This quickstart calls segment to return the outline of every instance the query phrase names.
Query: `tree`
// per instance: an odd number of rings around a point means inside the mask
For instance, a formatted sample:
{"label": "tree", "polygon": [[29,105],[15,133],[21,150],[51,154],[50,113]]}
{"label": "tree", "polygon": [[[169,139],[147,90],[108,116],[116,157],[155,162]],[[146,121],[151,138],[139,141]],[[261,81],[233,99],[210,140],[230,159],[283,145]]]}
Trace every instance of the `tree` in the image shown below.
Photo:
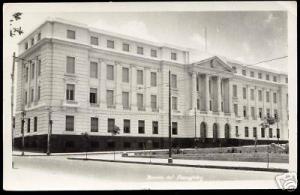
{"label": "tree", "polygon": [[24,13],[18,12],[17,12],[12,15],[12,19],[10,19],[10,36],[13,37],[17,34],[16,33],[19,35],[21,35],[25,32],[23,31],[21,26],[18,27],[14,26],[14,22],[19,20],[21,19],[21,15]]}
{"label": "tree", "polygon": [[82,133],[83,138],[85,141],[85,146],[86,154],[86,158],[87,160],[87,155],[89,148],[89,135],[86,131],[85,133]]}
{"label": "tree", "polygon": [[[110,131],[112,135],[113,136],[114,136],[120,133],[120,128],[118,126],[114,125],[113,129],[110,130]],[[114,161],[115,159],[115,144],[114,146]]]}

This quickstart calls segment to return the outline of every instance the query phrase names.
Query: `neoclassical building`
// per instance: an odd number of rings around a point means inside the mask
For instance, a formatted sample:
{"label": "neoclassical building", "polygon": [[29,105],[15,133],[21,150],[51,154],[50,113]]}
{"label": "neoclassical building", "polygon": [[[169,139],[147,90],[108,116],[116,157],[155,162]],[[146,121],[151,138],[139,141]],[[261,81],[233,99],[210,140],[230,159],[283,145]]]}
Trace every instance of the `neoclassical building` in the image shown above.
{"label": "neoclassical building", "polygon": [[[19,43],[19,52],[17,68],[17,94],[15,120],[15,148],[21,148],[22,142],[22,129],[24,129],[25,149],[46,151],[49,135],[51,152],[85,151],[85,140],[81,134],[88,132],[90,150],[110,150],[114,148],[121,150],[152,148],[168,148],[169,70],[171,74],[171,86],[172,142],[174,146],[185,147],[200,147],[223,146],[273,142],[288,142],[288,78],[286,74],[244,64],[217,56],[211,56],[195,62],[190,62],[190,53],[187,49],[175,46],[158,44],[152,42],[92,28],[85,25],[59,19],[52,19],[46,21],[37,28]],[[262,119],[267,115],[276,116],[280,120],[268,129],[261,128]],[[119,126],[120,133],[113,136],[110,130]]]}

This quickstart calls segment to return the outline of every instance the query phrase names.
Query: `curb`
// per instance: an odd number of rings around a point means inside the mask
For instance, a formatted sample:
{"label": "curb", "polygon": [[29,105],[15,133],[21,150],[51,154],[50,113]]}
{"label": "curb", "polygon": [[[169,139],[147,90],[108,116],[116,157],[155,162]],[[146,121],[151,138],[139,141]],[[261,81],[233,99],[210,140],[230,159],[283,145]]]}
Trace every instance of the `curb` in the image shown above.
{"label": "curb", "polygon": [[153,165],[172,166],[186,167],[203,168],[222,169],[241,170],[258,171],[277,172],[288,172],[288,170],[287,169],[275,168],[263,168],[257,167],[259,168],[253,167],[234,167],[224,166],[206,165],[197,165],[179,164],[174,163],[170,164],[165,163],[149,162],[145,162],[131,161],[113,160],[98,159],[94,159],[86,158],[88,159],[82,158],[75,158],[71,157],[66,159],[73,160],[81,160],[92,161],[111,162],[123,163],[134,164],[142,164]]}

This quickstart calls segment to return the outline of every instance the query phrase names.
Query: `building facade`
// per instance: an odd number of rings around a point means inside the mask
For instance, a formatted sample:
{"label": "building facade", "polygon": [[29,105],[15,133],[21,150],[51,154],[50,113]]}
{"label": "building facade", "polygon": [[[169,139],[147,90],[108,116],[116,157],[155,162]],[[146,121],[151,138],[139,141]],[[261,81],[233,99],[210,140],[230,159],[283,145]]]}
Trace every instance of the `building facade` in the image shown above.
{"label": "building facade", "polygon": [[[168,148],[169,70],[170,72],[171,87],[172,133],[173,145],[181,147],[193,147],[228,146],[232,145],[274,142],[288,142],[288,106],[287,75],[282,73],[270,71],[253,66],[247,66],[215,55],[196,62],[190,62],[189,50],[183,48],[167,45],[163,45],[118,34],[90,28],[84,25],[58,19],[53,19],[45,22],[19,43],[19,58],[17,68],[17,93],[15,122],[14,143],[17,148],[22,148],[22,129],[24,129],[24,141],[26,150],[35,150],[46,151],[49,136],[51,152],[84,151],[86,142],[82,135],[86,131],[89,135],[89,150],[96,150],[158,148]],[[268,129],[263,129],[259,126],[266,115],[279,117],[279,121]],[[120,127],[120,133],[113,136],[110,131],[116,127]]]}

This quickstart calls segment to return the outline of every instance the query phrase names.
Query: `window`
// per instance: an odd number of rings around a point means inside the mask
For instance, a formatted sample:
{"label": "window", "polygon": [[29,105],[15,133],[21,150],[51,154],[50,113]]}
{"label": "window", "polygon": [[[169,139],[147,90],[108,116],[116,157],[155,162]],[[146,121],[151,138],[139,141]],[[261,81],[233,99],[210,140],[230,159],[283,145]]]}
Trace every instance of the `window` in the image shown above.
{"label": "window", "polygon": [[75,57],[71,57],[67,56],[67,73],[74,74],[75,72]]}
{"label": "window", "polygon": [[33,80],[35,76],[35,64],[33,64],[35,63],[31,64],[31,79]]}
{"label": "window", "polygon": [[277,119],[278,119],[278,113],[277,109],[274,109],[274,118]]}
{"label": "window", "polygon": [[273,133],[272,128],[269,128],[269,138],[272,138],[273,137]]}
{"label": "window", "polygon": [[29,49],[28,48],[28,42],[26,42],[25,45],[25,50]]}
{"label": "window", "polygon": [[250,73],[251,78],[252,77],[254,77],[254,72],[252,70]]}
{"label": "window", "polygon": [[74,99],[75,95],[75,85],[73,84],[67,84],[66,97],[67,100],[73,101],[75,98]]}
{"label": "window", "polygon": [[269,92],[267,90],[266,95],[266,102],[269,102],[270,101],[269,96]]}
{"label": "window", "polygon": [[235,66],[232,67],[234,73],[238,72],[237,71],[237,70]]}
{"label": "window", "polygon": [[90,62],[90,77],[93,78],[98,78],[98,63],[94,62]]}
{"label": "window", "polygon": [[34,44],[34,38],[32,38],[31,41],[31,46],[35,45]]}
{"label": "window", "polygon": [[255,119],[255,107],[251,107],[251,115],[252,119]]}
{"label": "window", "polygon": [[38,118],[36,117],[34,117],[34,132],[37,132],[37,122]]}
{"label": "window", "polygon": [[137,97],[137,104],[138,110],[143,110],[144,109],[143,100],[143,94],[139,94],[138,92]]}
{"label": "window", "polygon": [[114,48],[114,41],[112,40],[107,40],[107,48],[115,49]]}
{"label": "window", "polygon": [[31,102],[35,101],[34,100],[34,89],[31,89]]}
{"label": "window", "polygon": [[137,84],[142,85],[143,85],[143,70],[137,70]]}
{"label": "window", "polygon": [[38,72],[38,76],[42,75],[41,74],[41,60],[39,58],[38,63],[38,67],[37,65]]}
{"label": "window", "polygon": [[27,104],[27,98],[28,94],[27,96],[27,91],[25,91],[25,96],[24,94],[25,98],[24,96],[25,100],[24,98],[24,103]]}
{"label": "window", "polygon": [[238,116],[238,104],[234,104],[234,112],[235,116]]}
{"label": "window", "polygon": [[245,137],[249,137],[249,131],[248,127],[245,127]]}
{"label": "window", "polygon": [[247,90],[244,86],[243,91],[243,99],[247,99]]}
{"label": "window", "polygon": [[236,99],[237,95],[237,85],[233,85],[233,97],[235,97]]}
{"label": "window", "polygon": [[269,80],[269,75],[267,74],[266,76],[266,80]]}
{"label": "window", "polygon": [[122,82],[124,82],[128,83],[129,81],[129,68],[123,67],[122,70]]}
{"label": "window", "polygon": [[38,89],[37,96],[37,100],[40,100],[40,86],[38,86],[38,87],[37,91]]}
{"label": "window", "polygon": [[98,118],[94,117],[91,117],[91,132],[98,132]]}
{"label": "window", "polygon": [[124,119],[124,125],[123,129],[124,133],[130,133],[130,120],[126,119]]}
{"label": "window", "polygon": [[30,127],[31,123],[30,125],[30,119],[27,119],[27,132],[30,133]]}
{"label": "window", "polygon": [[75,36],[75,31],[71,30],[67,30],[67,38],[71,39],[75,39],[76,35]]}
{"label": "window", "polygon": [[259,118],[262,118],[262,108],[259,108]]}
{"label": "window", "polygon": [[177,88],[177,75],[173,74],[171,76],[171,87],[173,88]]}
{"label": "window", "polygon": [[115,127],[115,119],[108,118],[108,132],[112,132]]}
{"label": "window", "polygon": [[254,89],[251,89],[250,92],[250,96],[251,100],[254,100]]}
{"label": "window", "polygon": [[273,103],[277,104],[275,103],[277,103],[277,94],[275,93],[273,93]]}
{"label": "window", "polygon": [[90,88],[90,103],[92,104],[96,104],[97,102],[97,88]]}
{"label": "window", "polygon": [[199,82],[199,78],[197,74],[196,78],[196,82],[195,80],[196,84],[196,91],[199,91],[200,89]]}
{"label": "window", "polygon": [[68,116],[67,114],[66,119],[66,131],[74,131],[74,116]]}
{"label": "window", "polygon": [[129,52],[129,44],[125,43],[123,43],[123,51],[125,51]]}
{"label": "window", "polygon": [[258,92],[258,97],[259,101],[262,101],[262,91],[260,89]]}
{"label": "window", "polygon": [[41,33],[38,33],[37,40],[38,41],[42,40],[41,39]]}
{"label": "window", "polygon": [[122,92],[122,104],[124,109],[128,109],[129,107],[129,92]]}
{"label": "window", "polygon": [[157,76],[156,72],[151,72],[151,86],[153,87],[157,86]]}
{"label": "window", "polygon": [[265,129],[263,128],[261,128],[261,137],[264,138],[265,136]]}
{"label": "window", "polygon": [[90,41],[91,45],[99,45],[99,42],[98,37],[92,36],[91,35]]}
{"label": "window", "polygon": [[280,129],[277,128],[276,131],[277,129],[277,133],[276,137],[279,138],[280,138]]}
{"label": "window", "polygon": [[28,66],[27,68],[26,66],[25,76],[26,82],[28,82],[29,72]]}
{"label": "window", "polygon": [[157,96],[155,95],[151,95],[151,106],[152,110],[156,110],[157,108]]}
{"label": "window", "polygon": [[247,107],[245,106],[243,106],[243,116],[246,117],[247,117]]}
{"label": "window", "polygon": [[172,97],[172,110],[177,110],[178,109],[177,106],[177,97]]}
{"label": "window", "polygon": [[173,52],[171,54],[171,60],[177,60],[177,54]]}
{"label": "window", "polygon": [[158,121],[152,121],[152,133],[154,134],[158,134]]}
{"label": "window", "polygon": [[114,80],[114,66],[112,65],[107,65],[107,80]]}
{"label": "window", "polygon": [[246,70],[242,70],[242,75],[246,76]]}
{"label": "window", "polygon": [[197,99],[197,110],[200,110],[200,99]]}
{"label": "window", "polygon": [[112,106],[114,105],[114,91],[112,90],[107,90],[107,106],[111,107]]}
{"label": "window", "polygon": [[151,57],[157,57],[157,50],[151,49]]}
{"label": "window", "polygon": [[270,109],[268,109],[270,108],[266,109],[267,115],[267,117],[270,117]]}
{"label": "window", "polygon": [[253,127],[253,137],[256,138],[257,138],[257,128],[255,127]]}
{"label": "window", "polygon": [[145,121],[143,120],[138,120],[138,133],[140,134],[144,134],[145,132]]}
{"label": "window", "polygon": [[277,82],[277,77],[275,76],[273,76],[273,82]]}
{"label": "window", "polygon": [[172,122],[172,133],[173,135],[177,135],[178,133],[178,129],[177,122]]}
{"label": "window", "polygon": [[138,46],[137,49],[137,54],[139,54],[143,55],[143,47]]}
{"label": "window", "polygon": [[258,73],[258,78],[261,79],[262,79],[262,73]]}

